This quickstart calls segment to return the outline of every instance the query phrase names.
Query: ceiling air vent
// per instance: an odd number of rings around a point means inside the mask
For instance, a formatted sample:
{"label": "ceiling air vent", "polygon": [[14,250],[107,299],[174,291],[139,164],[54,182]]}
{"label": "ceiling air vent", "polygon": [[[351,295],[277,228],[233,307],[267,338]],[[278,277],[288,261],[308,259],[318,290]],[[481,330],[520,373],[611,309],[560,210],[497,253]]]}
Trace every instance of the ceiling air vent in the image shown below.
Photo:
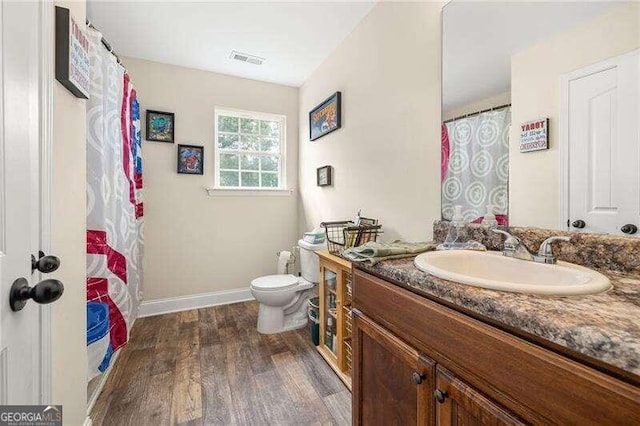
{"label": "ceiling air vent", "polygon": [[265,60],[266,59],[255,56],[235,51],[232,51],[230,58],[232,59],[257,65],[262,65]]}

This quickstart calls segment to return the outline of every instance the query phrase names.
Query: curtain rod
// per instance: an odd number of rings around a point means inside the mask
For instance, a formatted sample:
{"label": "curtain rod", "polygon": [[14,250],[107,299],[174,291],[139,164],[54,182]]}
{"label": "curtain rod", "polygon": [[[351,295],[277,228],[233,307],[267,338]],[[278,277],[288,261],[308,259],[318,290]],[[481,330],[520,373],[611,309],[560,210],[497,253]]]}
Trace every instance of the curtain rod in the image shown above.
{"label": "curtain rod", "polygon": [[[122,66],[126,71],[126,69],[123,64],[119,57],[113,49],[110,43],[102,36],[101,37],[101,41],[103,45],[107,50],[110,53],[116,58],[118,64]],[[88,18],[86,21],[86,25],[90,28],[95,29],[93,30],[99,31],[92,23]]]}
{"label": "curtain rod", "polygon": [[443,124],[461,119],[481,114],[483,113],[501,109],[509,107],[511,107],[511,103],[507,104],[506,104],[499,106],[476,112],[468,114],[453,118],[443,121]]}

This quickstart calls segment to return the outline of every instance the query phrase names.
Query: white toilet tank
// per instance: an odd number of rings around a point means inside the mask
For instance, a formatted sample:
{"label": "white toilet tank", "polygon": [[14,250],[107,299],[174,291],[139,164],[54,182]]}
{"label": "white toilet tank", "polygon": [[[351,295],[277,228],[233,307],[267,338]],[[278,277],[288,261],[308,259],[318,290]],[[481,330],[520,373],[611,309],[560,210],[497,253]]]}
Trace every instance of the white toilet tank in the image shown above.
{"label": "white toilet tank", "polygon": [[298,242],[301,273],[303,278],[308,281],[314,283],[319,283],[319,258],[315,252],[326,249],[326,243],[318,244],[311,244],[301,239]]}

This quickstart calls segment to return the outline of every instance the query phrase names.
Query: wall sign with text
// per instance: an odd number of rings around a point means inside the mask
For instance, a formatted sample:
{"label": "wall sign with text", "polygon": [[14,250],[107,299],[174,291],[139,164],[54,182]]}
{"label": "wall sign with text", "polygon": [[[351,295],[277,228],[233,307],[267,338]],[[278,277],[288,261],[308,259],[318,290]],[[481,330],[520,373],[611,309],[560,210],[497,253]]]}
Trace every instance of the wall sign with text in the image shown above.
{"label": "wall sign with text", "polygon": [[545,118],[521,124],[520,149],[521,152],[528,152],[548,149],[548,137],[549,119]]}
{"label": "wall sign with text", "polygon": [[87,99],[89,98],[90,80],[89,42],[83,30],[77,23],[70,14],[69,9],[56,6],[55,19],[55,48],[56,46],[55,73],[56,79],[77,97]]}

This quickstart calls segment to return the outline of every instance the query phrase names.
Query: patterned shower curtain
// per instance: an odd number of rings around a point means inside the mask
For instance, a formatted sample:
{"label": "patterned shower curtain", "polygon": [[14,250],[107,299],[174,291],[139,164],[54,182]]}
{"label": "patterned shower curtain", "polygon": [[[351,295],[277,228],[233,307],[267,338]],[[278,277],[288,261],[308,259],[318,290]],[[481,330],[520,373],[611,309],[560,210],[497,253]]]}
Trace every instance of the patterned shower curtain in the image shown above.
{"label": "patterned shower curtain", "polygon": [[442,219],[452,220],[455,205],[461,205],[465,221],[477,223],[481,222],[487,210],[487,205],[493,205],[498,223],[502,225],[508,225],[509,132],[511,121],[511,107],[486,112],[448,122],[442,124],[441,180],[442,184]]}
{"label": "patterned shower curtain", "polygon": [[143,222],[141,145],[139,109],[136,93],[124,69],[101,43],[101,34],[93,29],[88,29],[90,44],[91,90],[87,105],[87,335],[89,359],[89,379],[105,371],[108,367],[113,353],[127,343],[131,322],[135,318],[142,279]]}

